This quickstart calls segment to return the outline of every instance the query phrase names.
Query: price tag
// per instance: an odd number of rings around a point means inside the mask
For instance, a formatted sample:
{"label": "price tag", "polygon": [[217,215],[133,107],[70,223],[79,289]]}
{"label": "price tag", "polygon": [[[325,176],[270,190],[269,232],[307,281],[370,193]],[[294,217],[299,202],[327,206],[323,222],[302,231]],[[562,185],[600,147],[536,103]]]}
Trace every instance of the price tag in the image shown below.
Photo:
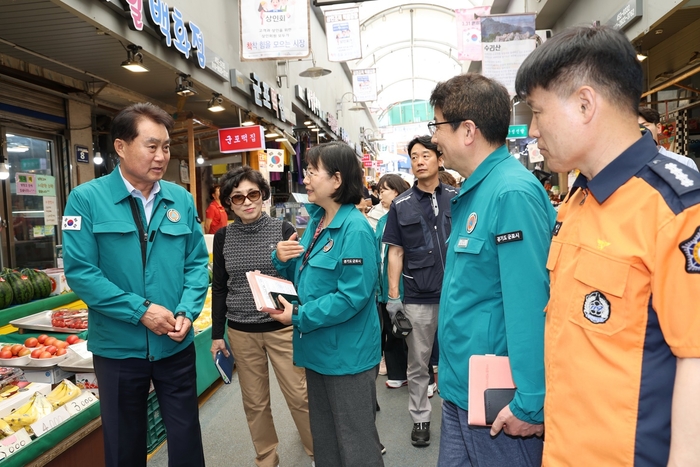
{"label": "price tag", "polygon": [[12,435],[0,440],[0,461],[3,460],[11,455],[27,446],[31,441],[30,437],[23,427]]}
{"label": "price tag", "polygon": [[64,406],[70,415],[72,416],[86,409],[98,401],[97,397],[91,392],[86,390],[81,393],[81,395],[65,404]]}
{"label": "price tag", "polygon": [[63,406],[50,413],[50,414],[42,418],[30,425],[36,436],[39,437],[62,423],[71,416],[64,406]]}

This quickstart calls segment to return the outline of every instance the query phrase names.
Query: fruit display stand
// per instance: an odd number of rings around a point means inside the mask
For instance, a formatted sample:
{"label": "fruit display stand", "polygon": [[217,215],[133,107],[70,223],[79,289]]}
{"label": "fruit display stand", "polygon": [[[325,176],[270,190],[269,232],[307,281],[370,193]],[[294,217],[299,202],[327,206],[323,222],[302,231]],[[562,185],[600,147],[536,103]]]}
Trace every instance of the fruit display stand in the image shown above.
{"label": "fruit display stand", "polygon": [[[54,467],[84,465],[84,459],[90,459],[90,465],[97,467],[103,465],[104,452],[99,404],[97,403],[63,423],[5,460],[0,460],[0,467],[30,466],[35,467],[47,465]],[[21,335],[8,322],[46,310],[63,307],[70,308],[79,308],[85,306],[73,292],[1,310],[0,313],[0,341],[11,343],[22,343],[29,337],[35,337],[42,333],[64,340],[68,334],[60,333],[25,331]],[[194,341],[196,352],[197,392],[199,397],[220,377],[211,357],[211,325],[205,320],[196,324],[195,329],[199,331],[195,336]],[[148,441],[149,452],[159,446],[164,440],[164,428],[160,418],[157,400],[152,393],[148,405],[149,414]],[[87,338],[87,331],[77,334],[83,339]],[[205,308],[210,309],[210,291]]]}

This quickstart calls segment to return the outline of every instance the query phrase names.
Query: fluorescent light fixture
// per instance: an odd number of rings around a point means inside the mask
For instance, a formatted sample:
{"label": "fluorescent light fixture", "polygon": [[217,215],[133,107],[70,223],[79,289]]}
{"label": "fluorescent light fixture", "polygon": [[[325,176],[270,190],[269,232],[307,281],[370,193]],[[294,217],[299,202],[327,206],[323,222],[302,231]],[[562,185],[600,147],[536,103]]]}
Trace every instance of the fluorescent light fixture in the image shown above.
{"label": "fluorescent light fixture", "polygon": [[283,137],[280,137],[275,139],[275,142],[281,142],[288,141],[287,138]]}
{"label": "fluorescent light fixture", "polygon": [[319,132],[321,131],[320,128],[316,127],[312,128],[311,127],[311,131],[315,132]]}
{"label": "fluorescent light fixture", "polygon": [[198,94],[194,88],[191,80],[189,80],[190,75],[184,74],[179,74],[176,80],[176,93],[181,96],[187,97],[192,96]]}
{"label": "fluorescent light fixture", "polygon": [[313,121],[308,119],[304,121],[304,125],[309,126],[309,125],[313,125]]}
{"label": "fluorescent light fixture", "polygon": [[121,64],[122,67],[132,72],[139,73],[146,72],[150,71],[143,65],[143,57],[141,53],[140,54],[141,47],[137,45],[131,44],[127,48],[127,60],[123,61]]}
{"label": "fluorescent light fixture", "polygon": [[7,148],[8,153],[9,152],[16,153],[23,153],[29,151],[29,147],[24,145],[19,145],[17,146],[12,146]]}
{"label": "fluorescent light fixture", "polygon": [[208,106],[208,110],[212,112],[220,112],[225,110],[225,107],[223,105],[224,102],[219,93],[214,92],[213,95],[212,99],[209,101]]}

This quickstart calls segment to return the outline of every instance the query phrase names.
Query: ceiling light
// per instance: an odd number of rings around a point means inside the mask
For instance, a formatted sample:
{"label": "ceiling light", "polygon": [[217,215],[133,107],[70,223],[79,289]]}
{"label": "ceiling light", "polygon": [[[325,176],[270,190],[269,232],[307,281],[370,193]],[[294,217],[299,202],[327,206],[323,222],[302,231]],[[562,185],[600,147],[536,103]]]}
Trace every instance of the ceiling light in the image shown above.
{"label": "ceiling light", "polygon": [[309,120],[305,120],[307,121],[304,121],[304,124],[307,126],[313,125],[313,121]]}
{"label": "ceiling light", "polygon": [[25,145],[17,145],[15,146],[9,146],[7,149],[8,152],[19,153],[23,153],[29,151],[29,147]]}
{"label": "ceiling light", "polygon": [[197,93],[193,85],[192,81],[188,79],[191,75],[183,74],[179,74],[176,80],[176,92],[178,95],[186,97],[196,95]]}
{"label": "ceiling light", "polygon": [[103,159],[101,155],[101,153],[98,149],[98,151],[95,151],[93,159],[94,164],[96,165],[100,165],[103,163]]}
{"label": "ceiling light", "polygon": [[640,52],[636,55],[637,60],[641,62],[645,60],[647,57],[647,55],[645,55]]}
{"label": "ceiling light", "polygon": [[220,112],[225,110],[225,107],[223,105],[223,99],[219,96],[222,96],[218,93],[214,92],[212,98],[209,102],[208,106],[208,110],[212,112]]}
{"label": "ceiling light", "polygon": [[197,164],[202,165],[205,161],[203,157],[201,152],[200,152],[196,160]]}
{"label": "ceiling light", "polygon": [[316,132],[320,132],[320,128],[316,127],[312,128],[311,127],[311,131]]}
{"label": "ceiling light", "polygon": [[272,130],[265,134],[266,139],[267,138],[273,138],[281,136],[276,131]]}
{"label": "ceiling light", "polygon": [[255,121],[254,116],[250,116],[252,115],[246,111],[246,117],[241,122],[240,126],[244,127],[256,125],[257,122]]}
{"label": "ceiling light", "polygon": [[284,137],[280,137],[275,139],[275,142],[281,142],[288,141],[288,139]]}
{"label": "ceiling light", "polygon": [[137,45],[131,44],[127,47],[127,60],[123,61],[121,64],[122,67],[132,72],[140,73],[141,72],[146,72],[150,71],[143,65],[143,57],[141,53],[140,54],[141,47]]}

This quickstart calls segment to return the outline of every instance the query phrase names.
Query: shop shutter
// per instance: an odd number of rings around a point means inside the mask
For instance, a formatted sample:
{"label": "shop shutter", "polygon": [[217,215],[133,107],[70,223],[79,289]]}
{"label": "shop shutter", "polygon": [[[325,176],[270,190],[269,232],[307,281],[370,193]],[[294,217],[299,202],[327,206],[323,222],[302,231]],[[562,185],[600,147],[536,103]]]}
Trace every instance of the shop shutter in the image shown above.
{"label": "shop shutter", "polygon": [[66,126],[66,113],[64,99],[3,81],[0,85],[0,124],[17,124],[25,128],[46,131],[63,130]]}

